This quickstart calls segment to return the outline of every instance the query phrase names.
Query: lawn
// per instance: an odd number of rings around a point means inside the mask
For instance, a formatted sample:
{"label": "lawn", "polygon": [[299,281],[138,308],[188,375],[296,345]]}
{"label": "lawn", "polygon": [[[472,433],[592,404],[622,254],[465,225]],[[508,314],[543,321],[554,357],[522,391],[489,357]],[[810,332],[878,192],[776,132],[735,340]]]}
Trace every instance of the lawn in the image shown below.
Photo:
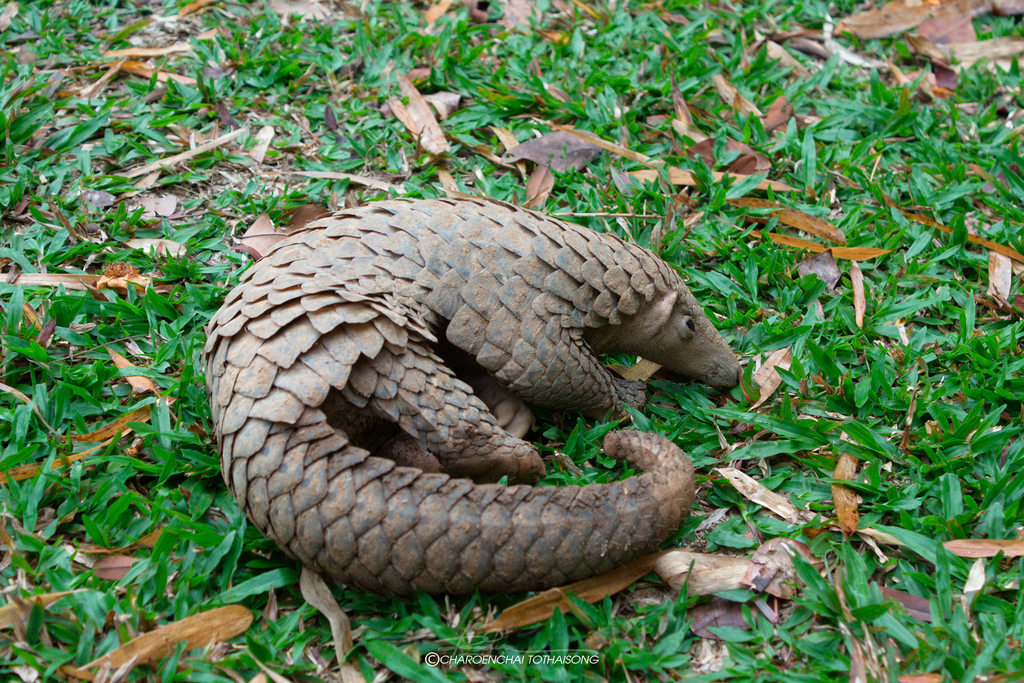
{"label": "lawn", "polygon": [[[553,0],[422,4],[361,2],[15,1],[0,8],[2,159],[0,163],[0,512],[0,679],[29,681],[573,681],[1008,681],[1023,678],[1024,496],[1024,306],[1022,29],[1013,4],[933,3],[942,20],[926,24],[907,6],[869,15],[859,3],[650,4]],[[663,555],[581,586],[535,613],[524,595],[392,599],[336,585],[325,601],[300,588],[300,567],[248,524],[222,481],[204,384],[203,326],[266,243],[243,235],[251,226],[295,227],[313,204],[334,209],[395,196],[437,198],[450,191],[505,200],[649,247],[678,269],[744,364],[742,385],[724,394],[641,366],[630,370],[649,378],[649,406],[631,415],[633,428],[661,433],[687,451],[698,471],[698,503]],[[545,485],[600,482],[631,476],[598,448],[612,424],[543,411],[531,436],[548,464]]]}

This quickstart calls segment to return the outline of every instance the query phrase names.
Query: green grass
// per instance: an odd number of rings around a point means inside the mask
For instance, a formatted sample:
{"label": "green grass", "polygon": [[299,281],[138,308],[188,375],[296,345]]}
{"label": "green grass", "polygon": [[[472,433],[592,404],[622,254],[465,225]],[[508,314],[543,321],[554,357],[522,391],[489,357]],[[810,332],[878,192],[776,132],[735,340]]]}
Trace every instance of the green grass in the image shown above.
{"label": "green grass", "polygon": [[[973,561],[953,556],[941,542],[979,537],[1014,539],[1024,523],[1022,326],[1020,313],[990,305],[987,251],[967,241],[969,230],[1023,252],[1024,182],[1020,137],[1021,75],[975,68],[962,73],[951,100],[924,103],[880,74],[796,54],[812,71],[802,80],[767,58],[754,33],[813,27],[855,11],[860,3],[769,2],[724,10],[669,1],[663,8],[690,23],[665,22],[655,5],[595,5],[599,20],[571,4],[562,12],[542,2],[544,27],[564,40],[472,22],[459,3],[425,33],[421,5],[377,3],[334,9],[330,23],[284,23],[267,5],[223,3],[173,22],[178,5],[74,1],[24,3],[2,35],[0,205],[3,217],[0,265],[5,273],[97,273],[113,262],[132,263],[158,286],[142,294],[0,284],[0,382],[23,393],[0,392],[1,468],[38,465],[43,473],[0,486],[0,568],[7,596],[76,591],[0,633],[0,678],[51,679],[61,665],[81,666],[145,631],[224,604],[242,603],[257,617],[245,634],[211,651],[181,652],[127,674],[128,680],[235,681],[255,677],[259,661],[290,681],[336,680],[339,671],[329,626],[298,594],[298,567],[247,524],[220,477],[203,382],[203,326],[250,260],[231,239],[258,216],[313,202],[370,201],[383,195],[345,180],[309,180],[290,171],[343,171],[403,184],[411,197],[439,196],[441,167],[466,191],[522,203],[526,181],[513,169],[494,165],[474,148],[504,153],[491,126],[507,127],[522,141],[548,129],[534,118],[570,124],[697,174],[699,187],[687,190],[660,181],[618,190],[611,173],[644,168],[606,151],[585,170],[560,173],[542,211],[677,216],[661,245],[747,364],[788,346],[794,358],[778,392],[755,413],[739,388],[724,398],[700,387],[653,381],[652,401],[636,422],[670,437],[692,456],[700,475],[699,510],[672,542],[688,544],[703,514],[728,507],[727,518],[699,539],[707,551],[750,556],[755,536],[803,539],[828,571],[797,564],[805,586],[773,625],[747,605],[748,630],[722,628],[727,651],[709,660],[689,627],[688,611],[703,599],[630,591],[501,637],[475,635],[487,615],[525,596],[400,600],[339,588],[334,592],[354,623],[356,646],[348,658],[368,681],[402,677],[414,680],[642,680],[830,681],[848,675],[859,651],[873,681],[930,672],[936,681],[969,681],[1024,671],[1020,560],[984,559],[986,584],[964,610],[960,601]],[[743,141],[771,159],[770,177],[802,190],[767,197],[836,223],[852,245],[890,249],[888,254],[862,263],[868,307],[862,329],[855,324],[848,260],[835,292],[795,268],[809,254],[757,238],[744,210],[725,201],[736,194],[766,195],[715,181],[668,124],[673,79],[728,166],[725,140]],[[400,123],[379,110],[399,90],[394,74],[430,66],[420,92],[458,91],[465,106],[442,124],[453,152],[440,162],[425,155]],[[244,153],[256,143],[247,137],[164,171],[145,195],[174,194],[178,210],[154,221],[133,205],[134,182],[117,174],[187,148],[190,136],[223,134],[230,117],[255,131],[271,125],[276,134],[262,165]],[[819,529],[834,513],[830,486],[838,454],[858,457],[861,525],[889,532],[904,545],[881,545],[884,561],[859,538]],[[596,447],[606,426],[548,413],[535,436],[543,451],[562,450],[583,466],[587,482],[622,476]],[[119,75],[88,100],[79,94],[102,76],[103,51],[191,40],[192,52],[154,58],[157,67],[196,79],[194,86]],[[713,468],[737,465],[821,518],[806,525],[789,525],[740,496]],[[84,543],[119,548],[159,529],[163,533],[122,579],[104,580],[74,558]],[[802,120],[769,135],[758,118],[734,114],[709,83],[720,72],[762,111],[784,94]],[[56,459],[96,445],[70,440],[151,404],[150,422],[132,422],[132,433],[62,468]],[[576,222],[649,244],[662,219],[579,217]],[[926,66],[897,38],[850,45],[873,57],[893,59],[906,72]],[[106,348],[128,357],[173,405],[134,393]],[[131,238],[167,238],[187,246],[184,258],[153,256],[124,245]],[[507,655],[505,664],[429,666],[424,658],[430,653]],[[932,623],[918,621],[879,588],[896,588],[929,601]],[[975,18],[980,38],[1021,34],[1014,17]],[[952,228],[946,235],[887,207],[886,197]],[[516,661],[517,656],[592,653],[597,662]],[[116,196],[108,207],[85,201],[98,190]],[[705,211],[702,221],[682,227],[692,210]]]}

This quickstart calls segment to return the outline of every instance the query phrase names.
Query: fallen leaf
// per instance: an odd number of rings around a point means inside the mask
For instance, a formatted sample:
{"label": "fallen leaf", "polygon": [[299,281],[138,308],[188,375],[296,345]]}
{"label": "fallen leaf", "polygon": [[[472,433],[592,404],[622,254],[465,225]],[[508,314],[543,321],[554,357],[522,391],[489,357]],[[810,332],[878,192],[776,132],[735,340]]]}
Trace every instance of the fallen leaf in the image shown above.
{"label": "fallen leaf", "polygon": [[436,155],[444,154],[450,151],[450,147],[439,124],[433,114],[429,105],[409,79],[400,73],[395,73],[401,93],[408,101],[407,110],[413,124],[410,130],[417,139],[421,147],[429,153]]}
{"label": "fallen leaf", "polygon": [[863,275],[861,270],[858,264],[855,262],[851,264],[850,274],[853,293],[855,316],[855,321],[859,329],[863,329],[863,323],[866,310],[866,300],[864,288]]}
{"label": "fallen leaf", "polygon": [[618,592],[631,585],[653,570],[658,559],[664,553],[656,553],[635,560],[609,572],[561,587],[549,589],[505,609],[499,618],[484,625],[480,632],[489,633],[523,627],[545,621],[551,617],[555,610],[559,610],[564,614],[570,610],[567,596],[570,592],[583,601],[593,603]]}
{"label": "fallen leaf", "polygon": [[69,677],[90,680],[95,676],[88,670],[107,665],[112,669],[133,661],[133,666],[156,661],[173,652],[179,643],[184,642],[186,651],[226,640],[245,632],[254,619],[248,609],[240,605],[229,605],[198,614],[139,635],[112,652],[78,668],[69,665],[61,667],[60,671]]}
{"label": "fallen leaf", "polygon": [[657,168],[664,164],[659,160],[653,160],[646,155],[636,152],[616,143],[606,140],[591,132],[547,121],[543,122],[557,131],[565,132],[583,141],[588,142],[625,158],[641,163],[653,168]]}
{"label": "fallen leaf", "polygon": [[677,591],[681,591],[685,585],[689,596],[708,595],[722,591],[742,588],[741,581],[750,562],[746,558],[705,553],[696,553],[683,550],[670,550],[664,552],[655,563],[654,570],[670,587]]}
{"label": "fallen leaf", "polygon": [[[810,74],[808,70],[782,45],[774,41],[768,40],[765,45],[767,54],[770,59],[778,61],[782,66],[791,68],[793,75],[799,78],[807,78]],[[781,96],[776,99],[776,103],[780,98],[788,103],[785,96]],[[775,128],[768,128],[766,124],[766,131],[769,132]],[[768,120],[772,119],[771,111],[769,111]]]}
{"label": "fallen leaf", "polygon": [[936,17],[925,20],[916,28],[916,34],[929,40],[938,45],[953,43],[968,43],[977,41],[977,36],[970,17],[963,16],[959,17]]}
{"label": "fallen leaf", "polygon": [[946,550],[960,557],[969,558],[984,558],[993,557],[1002,552],[1005,557],[1024,557],[1024,540],[971,539],[958,539],[942,543]]}
{"label": "fallen leaf", "polygon": [[178,14],[179,17],[183,17],[194,13],[218,1],[216,0],[196,0],[190,2],[180,8]]}
{"label": "fallen leaf", "polygon": [[975,597],[983,590],[986,583],[986,568],[984,560],[979,558],[973,563],[964,586],[963,593],[961,599],[961,605],[966,616],[970,619],[970,613]]}
{"label": "fallen leaf", "polygon": [[983,58],[995,62],[1011,57],[1016,57],[1024,53],[1024,37],[1018,36],[1009,36],[968,43],[939,46],[939,50],[948,50],[949,57],[959,62],[959,67],[964,68],[971,66]]}
{"label": "fallen leaf", "polygon": [[839,35],[846,31],[863,40],[883,37],[895,34],[917,26],[929,18],[947,18],[974,17],[989,12],[992,8],[992,0],[895,0],[879,8],[873,8],[845,18],[835,27],[834,34]]}
{"label": "fallen leaf", "polygon": [[314,0],[271,0],[270,5],[271,9],[285,20],[289,21],[296,16],[300,22],[307,20],[324,23],[331,19],[331,14],[327,7]]}
{"label": "fallen leaf", "polygon": [[701,638],[720,640],[722,639],[709,629],[727,627],[742,630],[747,630],[751,628],[743,616],[743,604],[717,597],[704,604],[695,606],[686,613],[692,620],[692,630],[694,634]]}
{"label": "fallen leaf", "polygon": [[777,370],[779,368],[786,370],[790,369],[792,360],[789,346],[773,352],[753,375],[753,379],[760,388],[760,395],[757,401],[749,409],[753,411],[767,400],[776,390],[780,386],[782,379]]}
{"label": "fallen leaf", "polygon": [[282,216],[280,220],[284,222],[282,230],[285,234],[291,234],[305,227],[310,223],[316,220],[330,216],[333,212],[319,205],[308,203],[285,212]]}
{"label": "fallen leaf", "polygon": [[711,80],[713,85],[721,98],[732,110],[745,116],[753,115],[762,118],[763,114],[754,104],[747,99],[720,73],[712,76]]}
{"label": "fallen leaf", "polygon": [[792,541],[786,538],[773,538],[760,545],[754,553],[749,562],[748,567],[740,583],[760,593],[768,593],[778,598],[791,599],[796,593],[796,587],[799,583],[793,563],[790,545]]}
{"label": "fallen leaf", "polygon": [[989,296],[995,297],[1003,301],[1009,301],[1012,284],[1012,263],[1011,258],[993,251],[989,251],[989,282],[987,292]]}
{"label": "fallen leaf", "polygon": [[119,555],[107,555],[96,560],[92,567],[95,572],[96,578],[103,580],[109,580],[116,581],[124,578],[134,563],[138,561],[138,558],[130,557]]}
{"label": "fallen leaf", "polygon": [[428,8],[423,15],[424,22],[426,23],[428,31],[433,28],[434,24],[448,11],[452,4],[453,0],[440,0]]}
{"label": "fallen leaf", "polygon": [[291,171],[291,174],[316,179],[324,179],[347,180],[352,183],[361,185],[386,192],[400,195],[408,193],[403,186],[389,183],[385,181],[364,176],[341,172],[329,171]]}
{"label": "fallen leaf", "polygon": [[183,85],[195,86],[197,83],[196,79],[175,73],[156,70],[151,68],[145,64],[134,60],[126,60],[120,64],[119,70],[134,75],[149,79],[155,76],[158,82],[165,83],[171,79]]}
{"label": "fallen leaf", "polygon": [[[539,165],[548,166],[552,171],[563,172],[569,169],[583,170],[588,162],[600,154],[601,148],[594,144],[562,131],[556,131],[515,145],[502,156],[502,162],[510,164],[522,160],[529,160]],[[507,141],[503,140],[507,147]]]}
{"label": "fallen leaf", "polygon": [[504,5],[504,13],[499,23],[507,29],[522,28],[529,28],[530,24],[538,20],[540,16],[536,8],[530,0],[507,0]]}
{"label": "fallen leaf", "polygon": [[138,197],[136,200],[139,206],[143,208],[142,218],[145,220],[154,220],[158,217],[165,217],[173,215],[177,207],[178,200],[176,196],[168,194],[157,197]]}
{"label": "fallen leaf", "polygon": [[31,608],[31,604],[35,603],[45,607],[65,596],[78,592],[85,589],[28,595],[23,597],[20,604],[12,599],[10,603],[0,608],[0,629],[9,628],[18,620],[28,619]]}
{"label": "fallen leaf", "polygon": [[797,268],[798,274],[802,277],[809,275],[813,275],[825,283],[829,291],[833,291],[841,275],[830,250],[825,251],[803,260],[799,263]]}
{"label": "fallen leaf", "polygon": [[160,56],[177,53],[187,53],[192,51],[191,43],[183,41],[164,47],[144,47],[138,46],[122,49],[105,51],[102,56],[106,58],[140,57],[145,58]]}
{"label": "fallen leaf", "polygon": [[10,26],[13,18],[19,14],[19,4],[13,0],[8,2],[0,12],[0,31],[6,31]]}
{"label": "fallen leaf", "polygon": [[880,591],[884,597],[899,602],[906,608],[909,615],[920,621],[927,623],[931,623],[930,601],[924,598],[912,595],[904,591],[887,587],[880,587]]}
{"label": "fallen leaf", "polygon": [[[737,151],[742,154],[731,163],[728,169],[731,173],[742,175],[751,175],[759,173],[765,173],[771,170],[771,164],[766,156],[756,151],[748,145],[730,139],[726,141],[726,151]],[[701,157],[709,167],[715,167],[719,164],[713,152],[714,140],[706,139],[687,148],[688,155]]]}
{"label": "fallen leaf", "polygon": [[[815,252],[831,251],[834,258],[861,261],[877,257],[889,253],[889,250],[865,247],[829,247],[794,236],[778,233],[768,233],[767,238],[779,244],[799,248],[803,248]],[[751,235],[760,238],[764,237],[763,233],[752,230]]]}
{"label": "fallen leaf", "polygon": [[262,163],[268,150],[275,133],[273,126],[267,125],[260,129],[254,137],[257,144],[250,149],[248,153],[251,159],[257,163]]}
{"label": "fallen leaf", "polygon": [[134,238],[127,241],[125,245],[131,248],[140,250],[158,256],[166,256],[174,258],[181,258],[187,254],[187,247],[183,244],[172,240],[160,238]]}
{"label": "fallen leaf", "polygon": [[[859,521],[858,506],[861,498],[850,488],[842,484],[832,483],[831,488],[838,526],[846,537],[856,532]],[[857,457],[845,452],[839,456],[833,476],[834,478],[849,481],[855,480],[857,469]]]}
{"label": "fallen leaf", "polygon": [[762,484],[742,472],[733,468],[719,468],[715,470],[724,477],[747,499],[770,510],[784,520],[791,524],[798,525],[806,524],[814,519],[814,515],[806,511],[798,510],[787,497],[771,491]]}
{"label": "fallen leaf", "polygon": [[300,590],[304,599],[327,619],[331,629],[338,661],[341,662],[345,656],[353,647],[350,621],[321,576],[304,566],[300,575]]}
{"label": "fallen leaf", "polygon": [[434,108],[441,120],[445,120],[458,110],[461,102],[462,95],[458,93],[445,91],[441,91],[425,95],[424,98],[429,105]]}
{"label": "fallen leaf", "polygon": [[145,165],[116,175],[127,178],[133,178],[146,175],[154,171],[158,171],[194,157],[216,148],[222,146],[241,135],[247,132],[244,128],[240,128],[181,153],[169,156]]}
{"label": "fallen leaf", "polygon": [[[693,172],[676,167],[667,167],[668,179],[672,184],[693,187],[699,186]],[[798,190],[781,182],[767,179],[760,182],[755,188],[759,190],[771,189],[777,192],[798,192]],[[644,169],[629,172],[630,175],[642,181],[657,181],[659,177],[659,169]],[[712,176],[716,182],[722,182],[726,177],[730,177],[737,183],[745,180],[745,176],[713,171]]]}
{"label": "fallen leaf", "polygon": [[[983,246],[1006,256],[1021,263],[1024,263],[1024,256],[1015,250],[993,241],[976,235],[968,234],[966,239],[970,242]],[[899,208],[890,198],[886,198],[887,205],[897,209],[907,218],[937,229],[948,234],[953,233],[952,229],[927,217]]]}
{"label": "fallen leaf", "polygon": [[538,164],[530,176],[526,188],[526,201],[523,206],[530,209],[542,206],[549,196],[554,186],[554,177],[550,169],[547,165]]}
{"label": "fallen leaf", "polygon": [[83,543],[78,550],[83,553],[97,555],[121,555],[142,548],[151,548],[155,546],[156,542],[162,535],[164,529],[158,529],[145,535],[134,542],[118,548],[106,548],[92,544],[87,543]]}
{"label": "fallen leaf", "polygon": [[[77,442],[93,442],[104,441],[120,434],[124,436],[132,432],[131,428],[126,426],[130,422],[137,422],[144,423],[150,420],[152,404],[148,404],[123,415],[116,420],[103,427],[83,435],[71,437]],[[173,398],[162,398],[157,401],[173,402]]]}
{"label": "fallen leaf", "polygon": [[97,290],[110,289],[126,295],[128,287],[133,287],[139,294],[143,294],[151,282],[150,278],[141,274],[135,266],[129,263],[121,261],[117,261],[108,264],[104,269],[103,274],[97,279],[95,286]]}
{"label": "fallen leaf", "polygon": [[288,236],[286,232],[275,227],[271,218],[266,214],[260,214],[240,238],[241,243],[238,248],[248,253],[256,260],[262,258],[275,245]]}
{"label": "fallen leaf", "polygon": [[[132,394],[135,395],[149,393],[159,396],[160,393],[158,387],[149,378],[139,375],[135,375],[124,373],[121,376],[127,379],[133,388]],[[108,352],[115,364],[119,369],[138,368],[117,352],[107,347]]]}
{"label": "fallen leaf", "polygon": [[846,244],[845,234],[833,223],[798,210],[775,202],[751,197],[734,198],[726,201],[733,206],[758,209],[774,209],[764,216],[746,216],[749,220],[757,222],[765,222],[772,217],[778,217],[779,223],[807,232],[818,235],[839,244]]}

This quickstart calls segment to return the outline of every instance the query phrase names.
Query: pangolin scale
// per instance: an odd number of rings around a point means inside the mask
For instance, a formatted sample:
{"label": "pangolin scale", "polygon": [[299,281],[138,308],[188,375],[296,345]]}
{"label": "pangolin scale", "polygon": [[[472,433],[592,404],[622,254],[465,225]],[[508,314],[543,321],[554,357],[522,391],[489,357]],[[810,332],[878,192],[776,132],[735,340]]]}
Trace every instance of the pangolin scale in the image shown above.
{"label": "pangolin scale", "polygon": [[523,402],[602,417],[645,402],[643,385],[614,377],[597,359],[598,352],[635,353],[712,386],[731,387],[739,381],[737,360],[676,273],[653,253],[618,239],[498,202],[454,199],[381,202],[316,220],[278,244],[246,273],[207,326],[207,384],[225,481],[252,522],[285,551],[328,578],[368,590],[404,595],[534,590],[589,577],[657,548],[678,526],[693,502],[693,469],[680,450],[663,438],[635,432],[612,432],[605,440],[605,451],[647,473],[611,484],[557,487],[507,486],[470,481],[536,482],[545,470],[534,446],[522,440],[531,422]]}

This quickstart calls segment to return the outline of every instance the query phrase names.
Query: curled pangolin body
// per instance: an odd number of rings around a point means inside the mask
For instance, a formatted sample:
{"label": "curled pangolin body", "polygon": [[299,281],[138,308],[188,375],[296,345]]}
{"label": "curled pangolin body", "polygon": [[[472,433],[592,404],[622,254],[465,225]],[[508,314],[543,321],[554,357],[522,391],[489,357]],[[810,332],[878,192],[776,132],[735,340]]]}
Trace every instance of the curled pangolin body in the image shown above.
{"label": "curled pangolin body", "polygon": [[500,486],[461,479],[535,481],[544,471],[535,447],[507,432],[495,417],[497,398],[486,403],[472,390],[467,372],[496,377],[495,390],[547,407],[601,414],[644,403],[643,386],[614,377],[600,364],[592,349],[639,353],[712,385],[733,386],[739,370],[731,353],[670,266],[642,248],[507,205],[473,200],[386,201],[317,220],[277,245],[245,274],[208,326],[207,381],[225,480],[252,522],[291,555],[327,577],[370,590],[400,594],[531,590],[589,577],[656,548],[677,527],[693,501],[693,468],[678,448],[663,439],[630,431],[609,434],[604,449],[647,473],[614,484],[560,487]]}

